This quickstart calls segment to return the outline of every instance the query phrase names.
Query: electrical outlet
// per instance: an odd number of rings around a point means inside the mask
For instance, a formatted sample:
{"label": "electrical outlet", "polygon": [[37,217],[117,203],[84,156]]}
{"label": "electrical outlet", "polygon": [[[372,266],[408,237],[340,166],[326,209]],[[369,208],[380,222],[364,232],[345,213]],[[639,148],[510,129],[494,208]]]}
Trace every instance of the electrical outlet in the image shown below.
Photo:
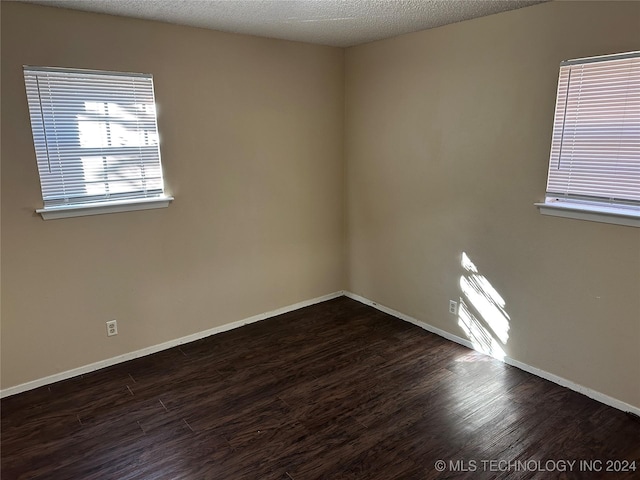
{"label": "electrical outlet", "polygon": [[112,336],[117,335],[118,332],[117,327],[117,320],[106,321],[107,333],[108,336]]}
{"label": "electrical outlet", "polygon": [[449,312],[452,314],[456,314],[457,312],[457,302],[453,300],[450,300],[449,303]]}

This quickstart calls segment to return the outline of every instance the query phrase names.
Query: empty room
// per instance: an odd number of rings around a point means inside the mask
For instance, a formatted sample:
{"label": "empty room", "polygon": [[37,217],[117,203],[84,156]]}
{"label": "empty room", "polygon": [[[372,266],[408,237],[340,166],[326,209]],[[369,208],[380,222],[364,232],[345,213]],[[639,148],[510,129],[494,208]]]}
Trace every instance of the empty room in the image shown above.
{"label": "empty room", "polygon": [[285,0],[1,1],[1,214],[0,473],[3,480],[314,479],[639,478],[640,458],[640,1]]}

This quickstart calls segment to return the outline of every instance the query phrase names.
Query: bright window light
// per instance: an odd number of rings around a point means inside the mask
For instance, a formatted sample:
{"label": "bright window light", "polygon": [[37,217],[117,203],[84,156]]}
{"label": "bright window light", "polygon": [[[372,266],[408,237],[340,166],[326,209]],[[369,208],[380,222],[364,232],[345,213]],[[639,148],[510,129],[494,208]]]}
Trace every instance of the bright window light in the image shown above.
{"label": "bright window light", "polygon": [[24,75],[36,156],[44,205],[42,213],[66,211],[82,211],[84,215],[94,213],[109,213],[108,206],[117,206],[119,211],[139,208],[121,208],[128,204],[140,204],[147,208],[165,207],[172,198],[165,195],[156,116],[153,80],[151,75],[141,74],[24,66]]}
{"label": "bright window light", "polygon": [[550,215],[571,216],[561,212],[571,211],[584,214],[585,219],[640,226],[640,51],[622,54],[585,58],[562,62],[560,68],[545,202],[538,204],[542,212]]}

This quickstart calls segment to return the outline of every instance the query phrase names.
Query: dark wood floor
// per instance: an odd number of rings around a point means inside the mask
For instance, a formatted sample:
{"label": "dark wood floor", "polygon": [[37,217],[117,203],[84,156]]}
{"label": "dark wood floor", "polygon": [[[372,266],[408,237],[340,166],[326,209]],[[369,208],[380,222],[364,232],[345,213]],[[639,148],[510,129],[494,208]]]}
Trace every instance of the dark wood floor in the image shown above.
{"label": "dark wood floor", "polygon": [[[606,473],[607,461],[635,461],[640,468],[640,423],[624,413],[448,341],[347,298],[343,297],[166,351],[2,400],[1,479],[109,480],[146,479],[383,479],[478,478],[640,478],[640,473]],[[548,461],[588,461],[598,473],[585,473],[586,465],[575,463],[569,472],[551,471],[563,464]],[[446,461],[445,472],[437,472],[436,460]]]}

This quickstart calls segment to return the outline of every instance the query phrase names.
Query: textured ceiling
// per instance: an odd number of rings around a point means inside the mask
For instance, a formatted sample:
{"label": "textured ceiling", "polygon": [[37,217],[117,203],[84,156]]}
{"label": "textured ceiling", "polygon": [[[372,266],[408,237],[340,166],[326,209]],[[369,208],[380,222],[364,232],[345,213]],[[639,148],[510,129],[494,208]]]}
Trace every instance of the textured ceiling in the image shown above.
{"label": "textured ceiling", "polygon": [[222,31],[343,47],[350,46],[399,35],[536,4],[547,0],[20,0],[26,2],[138,18],[149,19]]}

